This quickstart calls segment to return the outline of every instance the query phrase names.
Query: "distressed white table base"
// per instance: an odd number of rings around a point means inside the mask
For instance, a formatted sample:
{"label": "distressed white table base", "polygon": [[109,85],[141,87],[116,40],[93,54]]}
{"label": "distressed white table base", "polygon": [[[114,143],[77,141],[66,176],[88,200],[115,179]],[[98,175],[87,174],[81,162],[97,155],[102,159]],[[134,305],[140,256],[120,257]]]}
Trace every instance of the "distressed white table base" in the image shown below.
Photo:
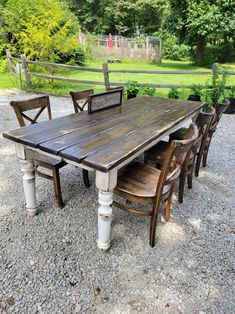
{"label": "distressed white table base", "polygon": [[114,169],[106,173],[96,171],[96,185],[99,190],[99,198],[98,219],[98,241],[97,239],[98,248],[103,250],[107,250],[110,246],[111,220],[112,222],[112,209],[111,205],[113,201],[113,189],[115,188],[117,181],[117,169]]}
{"label": "distressed white table base", "polygon": [[21,169],[23,173],[23,185],[26,202],[26,209],[27,211],[30,216],[34,216],[37,212],[36,196],[35,179],[35,172],[33,160],[21,160]]}
{"label": "distressed white table base", "polygon": [[36,194],[35,179],[35,169],[33,161],[34,152],[27,150],[25,146],[21,144],[17,143],[16,146],[16,153],[18,158],[20,158],[21,168],[21,169],[23,173],[23,187],[25,196],[26,204],[26,208],[27,212],[30,216],[34,216],[37,212]]}

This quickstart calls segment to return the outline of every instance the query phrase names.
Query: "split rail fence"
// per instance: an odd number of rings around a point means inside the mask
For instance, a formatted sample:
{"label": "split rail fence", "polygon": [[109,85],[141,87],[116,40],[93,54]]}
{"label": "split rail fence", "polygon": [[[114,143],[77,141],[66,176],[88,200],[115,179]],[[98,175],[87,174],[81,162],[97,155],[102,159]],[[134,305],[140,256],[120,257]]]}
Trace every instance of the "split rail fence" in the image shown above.
{"label": "split rail fence", "polygon": [[[109,69],[108,64],[103,64],[101,68],[95,68],[79,66],[74,66],[70,65],[36,61],[27,60],[25,55],[23,54],[18,58],[12,57],[12,55],[8,49],[6,52],[7,55],[9,71],[12,73],[18,73],[21,86],[22,86],[22,73],[25,77],[26,86],[28,89],[32,88],[32,77],[39,77],[47,79],[59,80],[67,82],[72,82],[81,84],[96,85],[104,86],[106,91],[111,86],[117,86],[124,85],[124,82],[118,82],[110,81],[110,77],[112,73],[130,73],[135,74],[170,75],[168,74],[177,75],[208,75],[213,74],[214,78],[217,78],[219,74],[223,74],[225,71],[218,69],[218,64],[214,63],[211,70],[198,71],[186,70],[181,71],[173,70],[119,70]],[[41,73],[37,72],[33,72],[29,69],[28,65],[34,65],[43,66],[47,68],[55,68],[70,69],[74,70],[83,71],[96,72],[103,73],[103,81],[84,80]],[[169,84],[151,83],[152,86],[158,88],[192,88],[193,85],[189,84]],[[235,75],[235,71],[226,71],[229,75]],[[145,83],[139,83],[140,87]],[[225,87],[229,89],[230,85]],[[206,88],[208,86],[202,86]]]}

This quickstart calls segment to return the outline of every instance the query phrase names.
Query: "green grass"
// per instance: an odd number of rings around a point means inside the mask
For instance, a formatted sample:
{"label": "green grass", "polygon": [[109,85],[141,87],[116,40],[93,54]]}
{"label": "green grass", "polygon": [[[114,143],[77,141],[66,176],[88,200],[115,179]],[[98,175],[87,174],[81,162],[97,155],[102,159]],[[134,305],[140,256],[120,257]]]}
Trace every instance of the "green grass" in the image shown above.
{"label": "green grass", "polygon": [[[209,81],[211,75],[191,75],[153,74],[110,73],[110,81],[126,83],[129,80],[135,80],[141,83],[184,84],[200,84],[205,85],[205,83]],[[124,61],[120,64],[114,63],[109,65],[109,70],[116,69],[143,70],[193,70],[197,71],[202,70],[207,70],[212,68],[204,68],[195,66],[188,62],[181,62],[165,60],[160,64],[142,62],[136,62]],[[94,88],[96,93],[104,90],[104,86],[80,84],[54,80],[55,81],[49,83],[47,79],[33,77],[32,79],[34,88],[37,90],[58,94],[68,95],[71,90],[80,90],[90,88]],[[99,73],[82,71],[64,70],[58,69],[54,75],[86,80],[98,81],[103,82],[103,74]],[[4,74],[3,78],[0,82],[0,88],[8,88],[17,87],[18,84],[16,79],[11,78],[9,74]],[[156,94],[156,95],[166,97],[168,94],[169,89],[163,88],[158,88]],[[187,98],[190,93],[190,89],[182,88],[180,91],[180,98]],[[102,68],[102,62],[90,62],[86,65],[89,67]],[[220,66],[221,68],[228,69],[235,71],[235,63]],[[227,84],[230,85],[235,85],[235,76],[229,76]]]}
{"label": "green grass", "polygon": [[8,89],[15,88],[19,88],[19,82],[18,77],[14,76],[15,75],[11,75],[8,73],[0,73],[0,88]]}

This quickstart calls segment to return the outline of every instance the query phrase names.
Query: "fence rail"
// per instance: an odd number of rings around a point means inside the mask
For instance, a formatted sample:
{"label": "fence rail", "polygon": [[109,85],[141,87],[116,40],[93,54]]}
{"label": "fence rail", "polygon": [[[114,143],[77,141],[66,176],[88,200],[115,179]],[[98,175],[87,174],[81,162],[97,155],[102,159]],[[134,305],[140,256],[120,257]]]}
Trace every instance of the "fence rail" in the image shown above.
{"label": "fence rail", "polygon": [[[32,87],[32,83],[31,76],[39,77],[49,79],[65,81],[83,84],[90,84],[95,85],[104,86],[107,91],[110,86],[117,86],[124,85],[124,82],[118,82],[110,81],[110,74],[115,73],[126,73],[147,74],[151,74],[155,75],[159,74],[186,75],[204,75],[213,74],[214,78],[218,77],[219,74],[227,73],[230,75],[235,75],[235,71],[218,70],[218,64],[214,63],[211,70],[199,71],[185,70],[181,71],[171,70],[113,70],[108,68],[108,64],[103,64],[103,68],[92,68],[88,67],[76,66],[46,62],[27,60],[24,54],[20,56],[20,60],[19,58],[12,57],[9,50],[5,51],[7,55],[8,65],[10,73],[19,73],[20,83],[22,87],[22,80],[21,76],[24,72],[27,89]],[[35,72],[30,71],[28,65],[36,65],[43,66],[46,68],[55,68],[70,69],[80,71],[85,71],[97,73],[103,73],[103,81],[83,80],[73,78],[58,76],[54,75]],[[191,84],[170,84],[152,83],[151,86],[158,88],[191,88],[194,86]],[[141,86],[145,83],[139,83],[139,86]],[[230,89],[230,86],[227,86],[226,89]],[[13,61],[16,62],[16,67],[13,62]],[[205,88],[208,86],[201,86]]]}

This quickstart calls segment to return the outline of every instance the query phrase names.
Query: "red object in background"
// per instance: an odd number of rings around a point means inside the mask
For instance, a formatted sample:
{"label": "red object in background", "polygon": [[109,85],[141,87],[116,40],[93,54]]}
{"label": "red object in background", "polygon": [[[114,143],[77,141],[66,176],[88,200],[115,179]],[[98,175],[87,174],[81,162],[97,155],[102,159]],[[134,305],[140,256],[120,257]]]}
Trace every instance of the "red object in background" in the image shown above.
{"label": "red object in background", "polygon": [[108,38],[108,47],[111,48],[113,47],[113,41],[111,33],[109,33]]}

